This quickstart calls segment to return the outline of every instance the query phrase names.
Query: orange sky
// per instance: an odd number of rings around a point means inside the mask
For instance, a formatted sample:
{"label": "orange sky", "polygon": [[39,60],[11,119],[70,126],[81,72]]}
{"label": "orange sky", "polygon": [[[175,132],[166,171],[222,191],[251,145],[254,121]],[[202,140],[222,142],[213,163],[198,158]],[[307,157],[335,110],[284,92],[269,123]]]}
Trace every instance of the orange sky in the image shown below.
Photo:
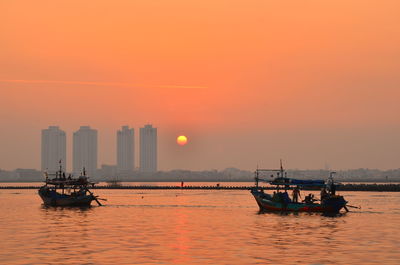
{"label": "orange sky", "polygon": [[[0,6],[0,166],[4,169],[23,167],[40,168],[40,130],[50,125],[58,125],[68,132],[68,152],[71,153],[71,133],[81,125],[90,125],[99,130],[99,163],[115,164],[115,131],[124,123],[137,128],[148,122],[159,128],[159,169],[185,168],[190,169],[220,169],[231,166],[252,170],[256,165],[275,166],[282,157],[290,168],[322,168],[326,163],[335,168],[398,168],[400,144],[400,2],[396,0],[364,1],[253,1],[176,1],[119,0],[113,1],[32,1],[2,0]],[[180,134],[188,135],[190,143],[183,147],[176,146],[175,137]]]}

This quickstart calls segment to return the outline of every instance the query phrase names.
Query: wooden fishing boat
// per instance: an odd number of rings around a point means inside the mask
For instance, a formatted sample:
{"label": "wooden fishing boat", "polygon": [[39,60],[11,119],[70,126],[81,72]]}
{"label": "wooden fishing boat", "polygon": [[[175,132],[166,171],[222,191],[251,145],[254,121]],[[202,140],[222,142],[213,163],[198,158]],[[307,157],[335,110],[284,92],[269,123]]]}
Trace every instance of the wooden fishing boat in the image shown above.
{"label": "wooden fishing boat", "polygon": [[[251,193],[254,197],[261,211],[278,211],[301,212],[339,213],[342,208],[348,211],[346,206],[347,202],[344,197],[336,194],[336,185],[333,180],[333,174],[331,174],[327,182],[320,180],[300,180],[287,178],[281,163],[281,168],[277,170],[272,169],[257,169],[255,173],[255,179],[256,183],[255,187],[251,189]],[[288,190],[300,189],[306,187],[317,187],[321,188],[322,199],[314,199],[312,194],[308,195],[303,202],[297,202],[289,197]],[[261,172],[272,172],[277,173],[277,177],[270,181],[260,178]],[[264,192],[265,187],[259,187],[259,181],[264,181],[270,184],[274,191],[272,195]]]}
{"label": "wooden fishing boat", "polygon": [[253,189],[251,192],[260,208],[260,210],[267,211],[282,211],[305,212],[317,212],[334,213],[338,213],[342,208],[346,207],[347,201],[344,200],[343,196],[336,195],[324,200],[320,203],[312,202],[293,202],[289,199],[288,201],[283,201],[279,198],[278,200],[258,189]]}
{"label": "wooden fishing boat", "polygon": [[[99,201],[99,198],[92,193],[89,189],[89,187],[94,187],[95,183],[89,182],[84,168],[82,176],[77,178],[73,178],[70,174],[67,178],[64,171],[63,171],[60,162],[60,170],[53,174],[52,175],[45,173],[46,178],[45,185],[41,187],[38,191],[39,195],[43,201],[44,205],[49,206],[89,206],[94,199],[100,207],[102,205]],[[52,179],[51,176],[56,176]]]}

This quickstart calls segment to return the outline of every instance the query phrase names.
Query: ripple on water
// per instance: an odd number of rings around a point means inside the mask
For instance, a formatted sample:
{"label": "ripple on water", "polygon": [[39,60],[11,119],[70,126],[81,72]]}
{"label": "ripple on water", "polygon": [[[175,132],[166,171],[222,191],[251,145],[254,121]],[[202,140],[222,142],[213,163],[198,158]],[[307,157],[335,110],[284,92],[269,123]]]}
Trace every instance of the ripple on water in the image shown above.
{"label": "ripple on water", "polygon": [[104,191],[108,200],[105,207],[74,208],[44,207],[36,194],[23,191],[17,196],[11,194],[2,196],[0,223],[1,252],[0,253],[0,264],[130,264],[134,263],[153,264],[293,264],[396,264],[400,257],[398,250],[400,239],[397,226],[400,221],[400,196],[377,197],[370,193],[351,193],[352,204],[361,205],[362,209],[331,217],[318,214],[298,213],[300,214],[260,213],[252,196],[246,191],[213,191],[209,192],[183,191],[179,194],[175,191],[163,192],[164,196],[157,191],[147,192],[143,199],[137,197],[143,194],[134,194],[127,191],[110,190]]}

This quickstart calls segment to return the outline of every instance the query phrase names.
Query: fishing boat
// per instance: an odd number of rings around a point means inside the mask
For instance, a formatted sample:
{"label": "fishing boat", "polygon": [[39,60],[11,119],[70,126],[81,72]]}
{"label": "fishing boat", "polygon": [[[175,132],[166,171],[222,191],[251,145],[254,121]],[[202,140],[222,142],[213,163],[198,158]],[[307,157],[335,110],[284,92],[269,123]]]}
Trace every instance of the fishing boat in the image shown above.
{"label": "fishing boat", "polygon": [[89,181],[84,168],[83,170],[83,174],[77,178],[75,178],[70,175],[66,177],[65,173],[62,169],[61,162],[59,170],[54,174],[49,174],[45,172],[46,179],[45,181],[45,185],[41,187],[38,191],[39,195],[43,201],[44,205],[49,206],[89,206],[94,199],[100,207],[102,204],[98,201],[106,199],[101,199],[94,195],[89,189],[89,187],[94,187],[95,183]]}
{"label": "fishing boat", "polygon": [[[282,161],[280,169],[257,169],[255,172],[255,187],[251,188],[251,193],[254,197],[261,211],[277,211],[302,212],[339,213],[342,208],[348,211],[347,202],[344,197],[336,194],[336,185],[333,179],[334,172],[331,173],[329,178],[326,182],[323,180],[303,180],[287,178],[287,172],[282,168]],[[293,195],[301,189],[307,187],[317,187],[321,189],[321,199],[315,199],[312,193],[305,197],[303,201],[299,202],[297,200],[297,196],[291,199],[288,194],[288,190],[292,190]],[[269,194],[264,192],[265,187],[258,186],[260,181],[268,182],[271,186],[270,189],[274,190],[273,194]],[[272,173],[270,176],[272,180],[263,179],[262,174],[266,172]]]}

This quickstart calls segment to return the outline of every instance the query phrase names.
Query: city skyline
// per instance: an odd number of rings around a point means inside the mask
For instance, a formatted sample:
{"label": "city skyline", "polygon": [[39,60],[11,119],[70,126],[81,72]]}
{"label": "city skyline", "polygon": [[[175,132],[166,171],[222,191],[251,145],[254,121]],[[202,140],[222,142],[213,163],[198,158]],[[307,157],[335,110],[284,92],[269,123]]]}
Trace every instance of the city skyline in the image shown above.
{"label": "city skyline", "polygon": [[[73,171],[72,167],[72,163],[69,163],[66,167],[65,165],[68,160],[73,161],[72,151],[69,151],[69,148],[66,148],[66,152],[67,154],[65,159],[61,159],[63,162],[62,166],[68,170]],[[331,165],[328,161],[324,161],[323,164],[313,168],[291,166],[291,162],[285,159],[285,163],[289,164],[289,167],[293,169],[321,169],[325,168],[326,170],[327,165]],[[348,170],[360,168],[365,168],[385,170],[396,169],[399,167],[388,168],[384,169],[371,167],[358,167],[340,168],[333,166],[334,167],[329,166],[330,168],[334,168],[338,170]],[[233,164],[228,164],[227,166],[218,168],[214,167],[214,168],[199,168],[193,170],[202,170],[217,169],[222,170],[231,167],[235,167],[246,170],[252,170],[252,168],[240,168]],[[111,160],[106,161],[102,160],[98,160],[98,165],[113,165],[117,166],[117,159]],[[14,168],[0,167],[0,169],[13,170],[17,168],[32,168],[39,169],[43,168],[35,165],[28,167],[26,167],[19,165]],[[265,165],[275,166],[274,161],[262,161],[261,164],[267,164]],[[180,167],[172,167],[174,168],[160,169],[163,170],[186,169],[188,169],[184,167],[178,168]],[[138,161],[138,164],[140,164],[139,155],[139,149],[134,152],[137,153]],[[47,126],[50,128],[61,128],[58,126]],[[115,157],[117,157],[117,148],[115,145]],[[60,159],[59,158],[56,162],[58,168],[58,163]],[[72,139],[66,141],[71,142],[74,140]],[[43,159],[38,163],[42,164]],[[139,139],[133,141],[141,141]],[[68,139],[68,132],[66,135]],[[46,130],[45,128],[40,131]],[[174,139],[171,139],[171,143]],[[136,159],[134,163],[137,163]],[[111,149],[106,149],[109,151]],[[100,168],[99,166],[96,168]]]}
{"label": "city skyline", "polygon": [[[1,102],[0,147],[0,168],[10,169],[18,167],[31,168],[40,164],[40,130],[55,123],[69,134],[80,124],[88,124],[99,130],[99,163],[116,164],[115,129],[126,123],[136,128],[150,122],[157,125],[160,133],[158,143],[159,169],[183,168],[192,170],[221,169],[231,166],[249,170],[259,165],[272,168],[281,157],[292,168],[323,168],[325,163],[338,169],[361,168],[391,169],[399,167],[400,133],[400,74],[400,33],[399,1],[385,0],[380,3],[361,1],[313,1],[305,3],[280,1],[244,1],[229,5],[216,1],[186,2],[172,0],[155,4],[150,1],[123,1],[115,5],[99,0],[97,5],[67,1],[57,4],[5,1],[0,11],[1,22],[0,77]],[[176,145],[176,135],[186,134],[191,141],[182,148]],[[72,154],[67,154],[67,168],[71,165]]]}
{"label": "city skyline", "polygon": [[[139,143],[139,168],[135,168],[135,139],[134,128],[130,128],[126,125],[121,126],[120,130],[116,130],[116,164],[104,163],[100,163],[101,167],[115,167],[115,173],[122,174],[128,174],[136,170],[140,170],[144,172],[157,172],[157,128],[152,127],[152,125],[147,124],[140,128]],[[83,167],[90,174],[94,174],[96,170],[101,169],[98,166],[98,131],[86,125],[80,127],[78,130],[73,132],[72,145],[72,173],[77,174],[82,173]],[[67,144],[66,133],[57,126],[49,126],[48,129],[42,129],[41,148],[41,171],[53,172],[58,170],[60,161],[63,168],[68,170],[66,162]]]}
{"label": "city skyline", "polygon": [[2,259],[4,264],[240,264],[400,264],[400,236],[398,232],[400,191],[400,0],[283,0],[223,0],[219,1],[147,0],[43,1],[21,0],[0,0],[0,174]]}

